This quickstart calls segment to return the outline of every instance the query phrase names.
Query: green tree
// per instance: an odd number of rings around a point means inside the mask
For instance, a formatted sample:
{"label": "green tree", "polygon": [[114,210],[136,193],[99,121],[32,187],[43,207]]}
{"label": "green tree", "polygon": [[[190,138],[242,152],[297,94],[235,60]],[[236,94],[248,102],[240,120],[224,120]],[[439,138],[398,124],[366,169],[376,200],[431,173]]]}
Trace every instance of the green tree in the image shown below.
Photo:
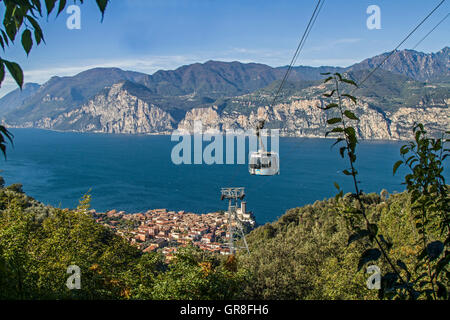
{"label": "green tree", "polygon": [[[0,191],[1,196],[0,225],[0,260],[1,264],[0,297],[6,299],[125,299],[130,297],[127,273],[139,260],[142,254],[137,248],[131,246],[123,239],[108,228],[96,223],[86,210],[64,210],[52,208],[44,216],[40,213],[45,207],[30,205],[30,200],[23,194],[5,188]],[[66,285],[67,269],[70,265],[77,265],[81,271],[81,290],[69,290]],[[89,206],[85,196],[81,206]]]}
{"label": "green tree", "polygon": [[152,298],[160,300],[173,299],[190,300],[194,299],[201,300],[211,300],[232,299],[237,297],[242,290],[243,279],[244,275],[241,273],[231,271],[227,269],[222,261],[216,257],[193,247],[182,248],[175,257],[174,261],[169,264],[167,271],[158,275],[153,288]]}
{"label": "green tree", "polygon": [[34,290],[33,286],[32,275],[28,272],[33,267],[33,263],[32,257],[28,254],[32,240],[36,225],[32,218],[32,214],[23,212],[19,204],[14,200],[9,203],[9,207],[2,211],[0,219],[1,226],[0,231],[0,252],[1,256],[0,261],[2,266],[1,270],[0,291],[0,298],[5,299],[25,299],[30,298],[30,293]]}
{"label": "green tree", "polygon": [[[437,139],[429,138],[423,125],[419,123],[414,125],[413,129],[415,140],[405,145],[399,151],[403,159],[395,163],[393,171],[394,175],[400,165],[405,165],[410,169],[410,173],[405,176],[405,184],[410,195],[412,206],[412,217],[419,237],[418,242],[422,250],[417,255],[417,263],[414,269],[422,271],[420,275],[422,292],[426,294],[429,299],[447,298],[448,276],[444,275],[444,271],[448,273],[448,266],[450,259],[450,200],[448,196],[448,188],[443,175],[445,158],[449,155],[449,149],[445,149],[445,143],[449,139]],[[446,238],[441,240],[443,234]]]}

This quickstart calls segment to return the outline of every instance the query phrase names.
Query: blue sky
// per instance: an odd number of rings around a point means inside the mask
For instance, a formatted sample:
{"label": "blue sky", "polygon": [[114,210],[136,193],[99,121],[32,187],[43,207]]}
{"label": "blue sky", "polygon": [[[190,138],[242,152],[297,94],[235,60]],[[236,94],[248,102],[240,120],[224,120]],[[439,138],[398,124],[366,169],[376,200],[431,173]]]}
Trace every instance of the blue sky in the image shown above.
{"label": "blue sky", "polygon": [[[96,66],[115,67],[149,73],[162,69],[174,69],[185,64],[210,60],[257,62],[275,66],[288,65],[317,1],[311,0],[111,0],[102,23],[100,14],[93,0],[81,5],[81,30],[69,30],[66,26],[68,14],[64,12],[57,18],[53,15],[41,20],[47,44],[34,48],[28,58],[19,43],[0,54],[4,58],[20,63],[25,73],[25,82],[44,82],[54,75],[62,76],[71,75]],[[323,65],[346,66],[383,52],[392,50],[440,0],[326,0],[314,27],[296,64],[318,66]],[[446,19],[416,50],[426,52],[435,52],[449,45],[450,19]],[[446,1],[401,49],[411,48],[439,21],[450,11],[450,1]],[[381,10],[381,30],[369,30],[366,26],[367,15],[366,10],[369,5],[378,5]],[[0,97],[15,88],[12,78],[7,77],[0,91]]]}

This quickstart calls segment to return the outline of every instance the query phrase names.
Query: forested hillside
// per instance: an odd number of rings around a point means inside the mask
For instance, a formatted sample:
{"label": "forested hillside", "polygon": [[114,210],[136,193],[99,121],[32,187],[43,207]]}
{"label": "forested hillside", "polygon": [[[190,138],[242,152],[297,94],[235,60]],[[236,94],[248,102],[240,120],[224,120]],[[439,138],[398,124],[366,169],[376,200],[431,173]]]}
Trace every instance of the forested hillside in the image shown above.
{"label": "forested hillside", "polygon": [[[174,262],[168,265],[159,253],[142,253],[108,228],[96,223],[88,212],[89,197],[84,197],[76,210],[66,210],[45,206],[24,194],[19,184],[0,188],[0,299],[230,299],[239,294],[243,276],[233,268],[233,262],[229,266],[223,258],[208,255],[191,247],[180,253]],[[81,284],[80,289],[69,290],[65,283],[71,274],[67,272],[68,266],[77,265],[81,272]]]}
{"label": "forested hillside", "polygon": [[[361,254],[368,246],[368,242],[355,242],[347,247],[348,239],[353,232],[346,220],[344,210],[353,200],[349,194],[337,203],[335,199],[317,201],[313,204],[288,210],[279,220],[256,229],[247,237],[252,254],[239,256],[240,267],[250,271],[254,278],[245,289],[248,296],[257,299],[377,299],[377,290],[368,290],[366,282],[370,275],[363,270],[358,273],[357,266]],[[363,198],[368,207],[370,220],[379,225],[379,232],[392,242],[395,249],[393,256],[395,260],[401,259],[406,262],[410,269],[414,269],[415,255],[420,251],[420,247],[415,245],[417,237],[411,216],[409,198],[406,193],[389,195],[385,190],[382,195],[370,194]],[[390,268],[385,262],[376,261],[382,271]]]}
{"label": "forested hillside", "polygon": [[[261,299],[378,299],[377,290],[369,290],[366,284],[369,274],[357,270],[359,255],[368,247],[368,242],[356,242],[346,246],[352,232],[343,209],[352,202],[350,194],[338,201],[330,199],[287,211],[279,220],[256,229],[247,236],[251,254],[241,253],[235,259],[214,255],[191,248],[181,251],[173,262],[167,263],[160,253],[142,253],[108,229],[96,223],[87,211],[88,200],[84,199],[76,210],[63,210],[45,206],[22,193],[19,184],[0,189],[0,299]],[[364,197],[371,219],[379,225],[381,233],[393,244],[392,258],[404,260],[409,270],[413,270],[420,247],[417,243],[418,237],[411,214],[409,195],[405,193],[390,195],[385,190],[380,194],[370,194]],[[69,290],[66,286],[68,265],[78,265],[81,269],[81,290]],[[376,263],[382,271],[390,269],[386,263],[380,260]],[[435,233],[435,239],[441,239],[440,235]],[[411,278],[417,277],[417,272],[413,272]]]}

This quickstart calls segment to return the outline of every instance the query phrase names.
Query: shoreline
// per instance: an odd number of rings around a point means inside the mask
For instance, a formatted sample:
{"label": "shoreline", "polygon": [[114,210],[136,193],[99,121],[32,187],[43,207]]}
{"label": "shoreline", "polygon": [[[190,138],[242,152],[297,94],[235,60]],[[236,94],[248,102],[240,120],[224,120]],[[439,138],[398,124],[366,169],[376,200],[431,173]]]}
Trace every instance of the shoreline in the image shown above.
{"label": "shoreline", "polygon": [[[50,132],[61,133],[71,133],[91,135],[97,135],[120,136],[134,136],[138,137],[153,136],[165,136],[170,137],[174,132],[166,132],[132,133],[115,133],[95,131],[87,131],[65,130],[50,129],[46,128],[26,127],[22,127],[8,126],[7,129],[28,130],[38,130]],[[279,137],[282,138],[314,139],[331,140],[337,139],[335,137],[326,136],[306,135],[300,135],[282,134],[280,133]],[[388,142],[405,142],[409,141],[413,138],[395,139],[367,139],[359,138],[359,142],[381,142],[379,143]],[[221,131],[219,133],[225,137],[225,132]]]}

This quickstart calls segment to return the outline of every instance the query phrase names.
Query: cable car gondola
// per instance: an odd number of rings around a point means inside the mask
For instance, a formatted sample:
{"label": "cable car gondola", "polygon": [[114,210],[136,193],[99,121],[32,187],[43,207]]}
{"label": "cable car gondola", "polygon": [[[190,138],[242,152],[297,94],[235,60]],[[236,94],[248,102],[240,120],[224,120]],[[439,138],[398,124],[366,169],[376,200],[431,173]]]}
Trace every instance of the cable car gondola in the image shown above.
{"label": "cable car gondola", "polygon": [[257,152],[251,152],[249,160],[249,173],[252,175],[257,175],[270,176],[279,174],[279,157],[278,153],[274,152],[270,152],[265,150],[263,142],[260,136],[260,130],[263,129],[265,121],[261,119],[256,127],[256,133],[260,147]]}

